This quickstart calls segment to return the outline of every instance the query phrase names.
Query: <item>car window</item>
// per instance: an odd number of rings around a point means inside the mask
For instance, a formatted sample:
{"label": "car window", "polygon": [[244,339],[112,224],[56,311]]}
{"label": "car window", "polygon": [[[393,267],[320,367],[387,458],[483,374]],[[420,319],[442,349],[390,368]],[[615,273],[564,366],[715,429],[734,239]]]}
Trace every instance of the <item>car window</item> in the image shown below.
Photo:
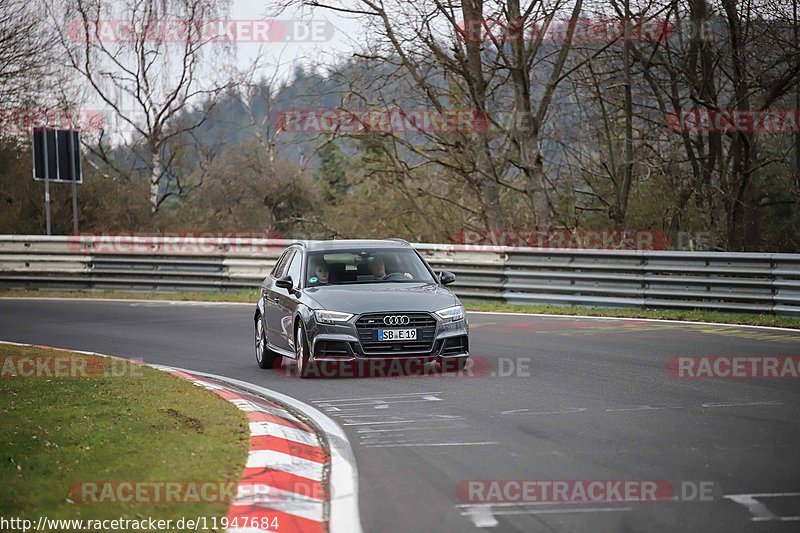
{"label": "car window", "polygon": [[301,277],[302,253],[298,252],[294,254],[287,271],[287,275],[290,276],[293,281],[295,287],[299,287],[301,284]]}
{"label": "car window", "polygon": [[[430,283],[436,282],[422,260],[413,249],[381,248],[353,248],[355,249],[312,252],[307,253],[307,264],[306,271],[310,277],[307,281],[313,286],[332,284],[419,282]],[[324,281],[314,275],[318,268],[328,272],[328,280]]]}
{"label": "car window", "polygon": [[295,251],[290,249],[290,250],[285,251],[276,264],[272,271],[271,275],[276,278],[283,277],[285,271],[289,260],[293,255]]}

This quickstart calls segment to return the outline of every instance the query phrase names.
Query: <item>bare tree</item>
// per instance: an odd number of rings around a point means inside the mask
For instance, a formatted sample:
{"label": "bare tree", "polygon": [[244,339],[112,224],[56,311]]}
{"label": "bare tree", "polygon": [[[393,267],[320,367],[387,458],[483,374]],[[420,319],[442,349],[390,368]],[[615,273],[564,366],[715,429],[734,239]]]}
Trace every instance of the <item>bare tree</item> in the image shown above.
{"label": "bare tree", "polygon": [[[114,6],[100,0],[79,0],[67,6],[60,36],[71,66],[92,88],[95,96],[125,125],[134,133],[134,143],[145,147],[144,161],[149,181],[151,211],[156,212],[163,201],[176,193],[165,190],[168,169],[173,168],[172,160],[179,150],[168,150],[170,143],[201,126],[212,108],[208,103],[229,84],[210,77],[217,72],[221,62],[217,57],[214,68],[202,61],[212,52],[221,52],[220,42],[204,33],[206,26],[224,20],[227,4],[217,0],[129,0]],[[113,167],[120,174],[130,174],[131,168],[119,168],[101,142],[93,154]],[[61,13],[54,5],[52,13]]]}
{"label": "bare tree", "polygon": [[[791,102],[800,81],[800,50],[797,46],[795,20],[789,6],[780,2],[747,5],[745,9],[732,0],[722,0],[718,3],[705,0],[673,1],[676,20],[682,24],[688,23],[688,32],[680,32],[675,39],[667,39],[658,49],[650,50],[634,47],[633,52],[662,110],[675,116],[688,109],[712,115],[737,110],[760,112]],[[678,217],[691,198],[704,205],[711,226],[715,226],[730,250],[758,249],[760,239],[761,204],[770,194],[763,187],[763,168],[772,161],[759,147],[762,142],[755,123],[749,128],[736,128],[721,131],[712,124],[712,128],[680,129],[678,138],[685,152],[685,165],[691,177],[681,182],[675,212]]]}
{"label": "bare tree", "polygon": [[49,37],[41,21],[39,10],[41,6],[38,1],[16,0],[0,0],[0,100],[5,108],[20,105],[27,98],[41,92],[43,83],[53,70],[53,56],[54,40]]}
{"label": "bare tree", "polygon": [[[439,179],[454,179],[461,183],[462,194],[455,198],[445,198],[430,189],[421,192],[441,201],[449,201],[471,215],[474,223],[483,227],[498,228],[520,214],[518,200],[504,198],[504,191],[527,200],[527,221],[546,228],[551,222],[547,180],[543,172],[541,148],[545,123],[558,85],[563,81],[575,26],[574,22],[580,15],[582,1],[545,3],[538,0],[522,4],[517,0],[502,1],[466,0],[459,4],[437,0],[410,3],[401,1],[363,0],[353,3],[319,0],[302,0],[304,4],[359,16],[369,30],[367,43],[356,55],[378,67],[383,75],[381,81],[369,83],[369,91],[351,95],[350,100],[365,106],[404,107],[397,102],[420,102],[432,111],[442,113],[455,109],[471,109],[479,116],[490,117],[491,127],[454,132],[421,132],[428,146],[391,134],[386,154],[398,172],[406,176],[406,182],[414,183],[416,172],[434,167],[443,170]],[[536,28],[551,23],[557,16],[567,21],[563,42],[548,46],[535,36]]]}

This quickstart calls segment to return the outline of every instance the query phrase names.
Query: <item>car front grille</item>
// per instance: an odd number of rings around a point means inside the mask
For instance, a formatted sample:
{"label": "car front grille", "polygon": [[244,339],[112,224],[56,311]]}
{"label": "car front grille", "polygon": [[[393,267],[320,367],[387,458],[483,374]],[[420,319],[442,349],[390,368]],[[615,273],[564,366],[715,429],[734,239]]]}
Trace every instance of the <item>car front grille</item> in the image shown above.
{"label": "car front grille", "polygon": [[[431,353],[436,330],[436,319],[428,313],[392,312],[390,313],[371,313],[362,315],[356,322],[356,326],[363,351],[366,355],[395,354],[399,356],[406,354]],[[412,341],[377,341],[373,339],[373,332],[378,329],[413,329],[417,329],[417,339]],[[386,326],[383,321],[385,316],[397,316],[404,315],[409,317],[409,324],[393,326]]]}

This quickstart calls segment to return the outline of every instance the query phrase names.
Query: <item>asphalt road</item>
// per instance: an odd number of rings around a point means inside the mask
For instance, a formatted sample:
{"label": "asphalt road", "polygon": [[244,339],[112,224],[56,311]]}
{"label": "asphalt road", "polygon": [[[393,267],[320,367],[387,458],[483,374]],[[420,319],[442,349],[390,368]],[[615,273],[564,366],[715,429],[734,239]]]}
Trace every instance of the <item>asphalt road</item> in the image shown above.
{"label": "asphalt road", "polygon": [[[436,375],[370,378],[300,380],[284,369],[258,370],[252,352],[252,307],[129,302],[0,300],[0,339],[97,351],[237,378],[282,392],[322,409],[345,429],[355,453],[360,476],[360,506],[364,531],[466,531],[489,527],[497,531],[798,531],[800,524],[800,379],[677,379],[666,371],[671,356],[800,355],[800,333],[664,323],[470,314],[471,344],[476,363],[471,376]],[[458,483],[472,480],[665,480],[679,494],[685,489],[688,501],[498,505],[476,505],[458,498]],[[710,490],[702,500],[690,499],[692,487]]]}

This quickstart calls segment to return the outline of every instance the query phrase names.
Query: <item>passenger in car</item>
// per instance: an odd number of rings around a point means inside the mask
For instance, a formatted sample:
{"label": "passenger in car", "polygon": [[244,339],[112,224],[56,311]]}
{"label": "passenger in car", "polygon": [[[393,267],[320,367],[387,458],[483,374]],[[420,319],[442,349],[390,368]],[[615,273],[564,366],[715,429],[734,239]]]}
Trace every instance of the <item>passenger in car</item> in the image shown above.
{"label": "passenger in car", "polygon": [[[316,284],[326,285],[330,282],[330,278],[329,269],[326,261],[322,260],[316,263],[314,267],[313,276],[310,281]],[[315,276],[316,280],[313,280]]]}

